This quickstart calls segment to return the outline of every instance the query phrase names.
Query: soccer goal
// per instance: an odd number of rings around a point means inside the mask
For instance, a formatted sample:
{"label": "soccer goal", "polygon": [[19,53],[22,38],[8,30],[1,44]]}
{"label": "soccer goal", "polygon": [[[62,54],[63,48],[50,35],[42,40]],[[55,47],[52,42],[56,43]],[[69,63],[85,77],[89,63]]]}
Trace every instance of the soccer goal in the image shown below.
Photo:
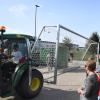
{"label": "soccer goal", "polygon": [[58,26],[44,26],[42,29],[35,42],[32,49],[33,59],[33,63],[35,63],[34,65],[37,65],[37,67],[35,66],[35,68],[39,69],[43,74],[45,82],[56,83],[57,81],[57,76],[62,74],[68,71],[73,71],[78,70],[76,69],[80,67],[84,67],[84,65],[85,61],[92,57],[97,60],[98,63],[99,61],[99,43],[93,41],[83,35],[76,32],[72,30],[61,25],[56,25]]}

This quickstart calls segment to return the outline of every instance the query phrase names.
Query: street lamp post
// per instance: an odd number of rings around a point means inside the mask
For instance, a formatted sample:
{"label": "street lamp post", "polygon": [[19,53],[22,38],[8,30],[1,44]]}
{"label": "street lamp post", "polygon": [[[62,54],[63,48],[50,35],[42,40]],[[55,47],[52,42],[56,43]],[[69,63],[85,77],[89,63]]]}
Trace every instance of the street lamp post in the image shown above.
{"label": "street lamp post", "polygon": [[35,7],[35,41],[37,37],[36,34],[36,25],[37,13],[37,8],[41,6],[35,5],[36,9]]}

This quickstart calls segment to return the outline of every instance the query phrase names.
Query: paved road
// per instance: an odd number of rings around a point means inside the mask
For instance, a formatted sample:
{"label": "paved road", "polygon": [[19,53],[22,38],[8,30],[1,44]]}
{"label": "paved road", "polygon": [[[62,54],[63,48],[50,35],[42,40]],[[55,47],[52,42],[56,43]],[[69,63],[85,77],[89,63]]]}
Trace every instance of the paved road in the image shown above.
{"label": "paved road", "polygon": [[[81,86],[79,85],[81,85],[84,78],[85,78],[85,74],[82,68],[77,68],[79,69],[73,69],[73,70],[60,75],[59,77],[58,75],[58,80],[56,85],[50,84],[45,83],[43,88],[41,92],[34,100],[79,100],[79,95],[77,93],[77,88]],[[22,99],[18,97],[16,98],[10,97],[8,98],[1,98],[0,100],[22,100]]]}

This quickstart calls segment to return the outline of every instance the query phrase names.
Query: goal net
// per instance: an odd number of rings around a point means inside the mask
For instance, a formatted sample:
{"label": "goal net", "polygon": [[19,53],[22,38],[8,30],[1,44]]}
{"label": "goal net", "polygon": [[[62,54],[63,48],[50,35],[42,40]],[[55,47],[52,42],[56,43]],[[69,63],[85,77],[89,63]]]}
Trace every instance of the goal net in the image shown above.
{"label": "goal net", "polygon": [[97,50],[98,46],[96,42],[90,40],[82,35],[71,30],[61,25],[57,25],[59,26],[44,26],[33,46],[32,52],[33,58],[33,65],[43,73],[44,78],[47,82],[51,81],[55,83],[56,83],[57,77],[57,75],[59,75],[65,72],[69,71],[69,69],[74,71],[75,70],[80,67],[84,67],[84,65],[85,61],[89,59],[91,57],[95,58],[97,54]]}

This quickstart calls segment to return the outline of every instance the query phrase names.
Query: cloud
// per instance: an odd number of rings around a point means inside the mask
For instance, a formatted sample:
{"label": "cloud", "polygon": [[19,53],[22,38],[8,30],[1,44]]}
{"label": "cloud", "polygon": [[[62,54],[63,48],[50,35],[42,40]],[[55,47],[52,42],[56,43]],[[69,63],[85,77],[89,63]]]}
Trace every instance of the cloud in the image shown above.
{"label": "cloud", "polygon": [[11,13],[17,16],[24,15],[25,15],[25,13],[29,10],[28,6],[27,6],[23,4],[18,4],[20,5],[14,5],[12,6],[8,9],[10,13]]}

